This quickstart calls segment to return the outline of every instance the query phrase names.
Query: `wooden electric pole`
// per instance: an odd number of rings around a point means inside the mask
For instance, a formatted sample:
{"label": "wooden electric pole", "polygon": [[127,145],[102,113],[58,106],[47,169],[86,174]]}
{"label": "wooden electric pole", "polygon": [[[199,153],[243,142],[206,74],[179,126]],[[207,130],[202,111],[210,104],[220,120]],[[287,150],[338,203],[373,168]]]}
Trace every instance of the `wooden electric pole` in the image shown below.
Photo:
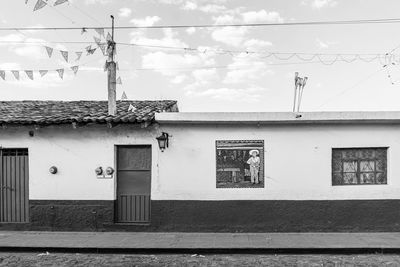
{"label": "wooden electric pole", "polygon": [[114,36],[114,17],[115,16],[111,15],[112,23],[112,29],[111,40],[107,40],[108,61],[107,64],[108,86],[108,114],[111,115],[116,115],[117,111],[116,102],[116,64],[114,60],[115,47]]}

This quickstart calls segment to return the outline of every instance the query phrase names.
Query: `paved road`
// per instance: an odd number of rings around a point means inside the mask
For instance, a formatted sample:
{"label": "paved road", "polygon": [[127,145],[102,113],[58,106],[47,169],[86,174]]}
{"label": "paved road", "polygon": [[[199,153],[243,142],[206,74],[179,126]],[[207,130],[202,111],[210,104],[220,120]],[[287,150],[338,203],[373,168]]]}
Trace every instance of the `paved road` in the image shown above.
{"label": "paved road", "polygon": [[330,266],[334,267],[345,266],[400,266],[400,255],[383,255],[379,254],[365,255],[266,255],[232,254],[223,254],[217,255],[213,254],[199,255],[177,254],[137,255],[113,254],[78,254],[14,253],[0,253],[0,266],[16,266],[20,267],[49,266],[141,266],[188,266],[192,267],[196,266],[305,266]]}

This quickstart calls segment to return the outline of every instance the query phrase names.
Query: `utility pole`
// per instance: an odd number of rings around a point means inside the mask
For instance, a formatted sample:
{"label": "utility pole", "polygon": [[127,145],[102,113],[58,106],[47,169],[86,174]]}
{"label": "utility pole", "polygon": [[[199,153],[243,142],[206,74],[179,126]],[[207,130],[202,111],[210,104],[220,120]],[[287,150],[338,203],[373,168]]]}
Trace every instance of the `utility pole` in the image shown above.
{"label": "utility pole", "polygon": [[108,55],[107,66],[108,88],[108,115],[116,115],[117,111],[116,102],[116,64],[114,60],[115,47],[114,36],[114,17],[115,16],[111,15],[112,23],[112,29],[111,40],[107,40],[107,49]]}
{"label": "utility pole", "polygon": [[308,78],[309,77],[306,77],[302,78],[298,76],[298,72],[295,72],[295,78],[294,95],[293,112],[299,112],[300,110],[301,102],[305,85],[306,85]]}

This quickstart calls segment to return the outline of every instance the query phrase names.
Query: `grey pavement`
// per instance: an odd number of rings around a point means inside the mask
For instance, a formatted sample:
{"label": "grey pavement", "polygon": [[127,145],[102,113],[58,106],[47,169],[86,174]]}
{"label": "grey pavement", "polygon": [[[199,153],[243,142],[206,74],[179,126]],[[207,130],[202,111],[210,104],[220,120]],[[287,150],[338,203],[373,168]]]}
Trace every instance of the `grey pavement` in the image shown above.
{"label": "grey pavement", "polygon": [[5,249],[19,248],[92,249],[128,249],[132,250],[137,249],[269,249],[273,250],[308,249],[400,249],[400,233],[166,233],[154,232],[150,233],[142,232],[43,232],[21,231],[0,231],[0,248]]}

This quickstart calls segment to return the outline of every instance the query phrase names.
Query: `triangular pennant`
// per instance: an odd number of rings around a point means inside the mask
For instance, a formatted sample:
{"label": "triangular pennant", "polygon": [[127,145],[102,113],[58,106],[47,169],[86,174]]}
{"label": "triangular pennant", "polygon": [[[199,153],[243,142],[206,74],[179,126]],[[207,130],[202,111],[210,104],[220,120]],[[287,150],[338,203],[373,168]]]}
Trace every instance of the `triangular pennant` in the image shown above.
{"label": "triangular pennant", "polygon": [[53,52],[53,48],[46,46],[45,47],[45,48],[49,57],[50,59],[51,57]]}
{"label": "triangular pennant", "polygon": [[29,79],[33,80],[33,71],[31,70],[25,70],[25,72]]}
{"label": "triangular pennant", "polygon": [[38,0],[34,7],[33,11],[35,11],[40,9],[47,5],[47,4],[46,2],[42,0]]}
{"label": "triangular pennant", "polygon": [[59,69],[55,70],[58,72],[60,78],[63,79],[64,71],[64,69]]}
{"label": "triangular pennant", "polygon": [[121,76],[120,78],[119,76],[116,80],[116,84],[122,84]]}
{"label": "triangular pennant", "polygon": [[92,50],[91,45],[87,46],[85,49],[87,52],[91,50],[91,48]]}
{"label": "triangular pennant", "polygon": [[62,4],[66,2],[68,2],[68,0],[56,0],[54,4],[54,6],[56,6]]}
{"label": "triangular pennant", "polygon": [[105,54],[106,56],[105,46],[107,45],[103,43],[98,45],[104,56]]}
{"label": "triangular pennant", "polygon": [[76,75],[78,71],[79,67],[80,66],[72,66],[71,69],[74,73],[74,75]]}
{"label": "triangular pennant", "polygon": [[87,29],[86,28],[82,28],[81,33],[82,34],[86,33],[87,31]]}
{"label": "triangular pennant", "polygon": [[0,71],[0,76],[4,81],[5,79],[5,71],[1,70]]}
{"label": "triangular pennant", "polygon": [[16,80],[19,80],[19,71],[15,70],[13,70],[11,71],[14,76]]}
{"label": "triangular pennant", "polygon": [[112,39],[112,37],[110,33],[108,31],[106,39],[107,41],[111,41]]}
{"label": "triangular pennant", "polygon": [[95,37],[93,37],[96,44],[99,45],[101,43],[101,39],[94,36]]}
{"label": "triangular pennant", "polygon": [[127,96],[124,90],[121,97],[121,100],[127,100]]}
{"label": "triangular pennant", "polygon": [[77,57],[76,60],[77,61],[81,58],[82,54],[82,52],[75,52]]}
{"label": "triangular pennant", "polygon": [[66,62],[68,62],[68,51],[60,51],[61,55],[62,55]]}
{"label": "triangular pennant", "polygon": [[48,70],[39,70],[39,72],[41,76],[42,77],[48,73]]}
{"label": "triangular pennant", "polygon": [[96,48],[92,48],[94,49],[87,50],[87,55],[91,55],[94,54],[95,50],[96,52]]}
{"label": "triangular pennant", "polygon": [[104,28],[96,28],[94,29],[99,35],[104,37]]}

